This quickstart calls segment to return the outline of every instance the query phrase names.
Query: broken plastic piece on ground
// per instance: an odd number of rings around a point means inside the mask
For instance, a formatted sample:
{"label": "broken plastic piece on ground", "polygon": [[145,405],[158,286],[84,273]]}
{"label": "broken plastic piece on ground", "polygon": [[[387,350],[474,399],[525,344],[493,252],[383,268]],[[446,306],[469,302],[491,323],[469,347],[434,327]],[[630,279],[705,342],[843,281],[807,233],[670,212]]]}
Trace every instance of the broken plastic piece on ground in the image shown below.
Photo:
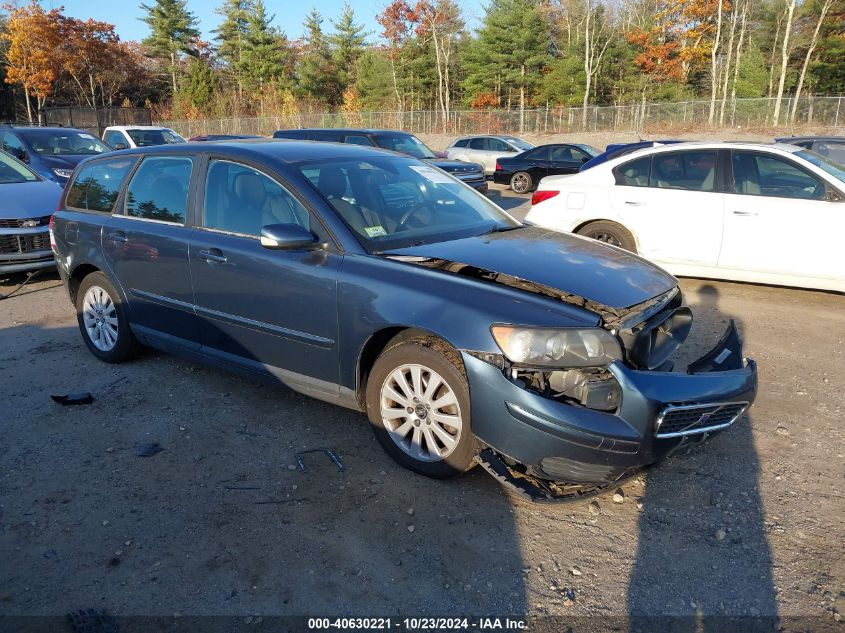
{"label": "broken plastic piece on ground", "polygon": [[93,403],[94,399],[93,395],[89,392],[74,392],[63,395],[52,395],[50,396],[53,401],[64,406],[77,405],[85,405]]}
{"label": "broken plastic piece on ground", "polygon": [[143,444],[137,446],[135,450],[135,455],[138,457],[148,457],[153,456],[165,449],[157,442],[152,442]]}
{"label": "broken plastic piece on ground", "polygon": [[305,467],[302,456],[309,453],[323,452],[327,455],[337,467],[340,473],[344,473],[345,469],[339,457],[329,448],[319,448],[315,449],[312,449],[296,453],[296,458],[300,471],[305,472]]}
{"label": "broken plastic piece on ground", "polygon": [[96,609],[84,609],[68,613],[67,618],[74,633],[119,633],[119,627],[117,621],[105,611]]}
{"label": "broken plastic piece on ground", "polygon": [[580,499],[600,493],[612,487],[616,487],[626,476],[613,483],[601,484],[582,484],[547,481],[533,476],[522,470],[522,466],[518,465],[512,466],[508,465],[500,455],[491,449],[487,448],[479,453],[476,460],[482,467],[506,488],[526,499],[536,502],[560,502]]}

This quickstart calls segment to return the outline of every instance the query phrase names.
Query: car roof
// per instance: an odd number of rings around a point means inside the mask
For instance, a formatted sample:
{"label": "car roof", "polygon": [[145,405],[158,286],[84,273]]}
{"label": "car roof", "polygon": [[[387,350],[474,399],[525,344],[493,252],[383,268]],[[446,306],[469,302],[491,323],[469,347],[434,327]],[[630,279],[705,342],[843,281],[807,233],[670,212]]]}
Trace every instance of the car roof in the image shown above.
{"label": "car roof", "polygon": [[[642,148],[613,158],[595,167],[605,166],[612,168],[619,164],[645,156],[663,153],[680,151],[686,149],[735,149],[775,151],[775,153],[792,154],[802,150],[803,148],[787,144],[777,143],[733,142],[720,141],[716,142],[696,141],[683,142]],[[579,173],[589,173],[589,169]]]}
{"label": "car roof", "polygon": [[160,145],[123,150],[110,156],[123,156],[135,154],[148,156],[198,154],[204,153],[223,154],[233,157],[267,159],[287,163],[295,163],[333,159],[363,159],[385,155],[402,156],[383,149],[350,144],[261,138],[230,141],[198,141],[176,144]]}
{"label": "car roof", "polygon": [[368,128],[287,128],[285,129],[276,130],[279,132],[323,132],[346,133],[369,133],[392,134],[399,134],[411,136],[411,132],[399,130],[380,129]]}
{"label": "car roof", "polygon": [[[12,129],[18,132],[23,132],[42,133],[51,132],[68,133],[66,132],[74,133],[91,134],[88,132],[81,129],[70,127],[44,126],[13,126]],[[1,132],[3,128],[0,128]]]}
{"label": "car roof", "polygon": [[107,127],[106,130],[120,130],[124,131],[129,130],[170,130],[172,129],[164,126],[140,125],[116,125]]}
{"label": "car roof", "polygon": [[789,144],[794,141],[841,141],[845,142],[845,136],[838,136],[832,135],[820,136],[808,135],[806,136],[796,136],[775,138],[775,141],[783,144]]}

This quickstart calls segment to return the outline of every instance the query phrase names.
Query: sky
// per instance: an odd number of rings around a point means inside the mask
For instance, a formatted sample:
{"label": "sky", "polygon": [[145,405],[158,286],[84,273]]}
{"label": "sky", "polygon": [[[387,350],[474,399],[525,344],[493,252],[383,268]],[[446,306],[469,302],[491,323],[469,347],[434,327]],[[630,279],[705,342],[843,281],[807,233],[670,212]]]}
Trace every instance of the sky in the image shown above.
{"label": "sky", "polygon": [[[92,18],[114,24],[121,40],[141,40],[148,34],[147,25],[139,20],[143,15],[139,0],[42,0],[42,6],[47,10],[64,6],[64,14],[82,19]],[[324,16],[324,31],[331,31],[330,20],[338,18],[343,8],[344,0],[306,0],[299,2],[276,0],[264,0],[269,15],[276,15],[273,24],[285,32],[289,38],[296,39],[304,34],[303,21],[313,6]],[[198,19],[203,39],[210,41],[213,37],[212,31],[222,19],[213,10],[222,4],[222,0],[188,0],[187,7]],[[358,23],[362,24],[370,34],[369,41],[377,40],[381,30],[374,16],[382,10],[390,0],[350,0]],[[461,4],[464,9],[466,22],[472,26],[481,10],[481,0],[464,0]],[[152,4],[154,0],[146,0],[146,4]]]}

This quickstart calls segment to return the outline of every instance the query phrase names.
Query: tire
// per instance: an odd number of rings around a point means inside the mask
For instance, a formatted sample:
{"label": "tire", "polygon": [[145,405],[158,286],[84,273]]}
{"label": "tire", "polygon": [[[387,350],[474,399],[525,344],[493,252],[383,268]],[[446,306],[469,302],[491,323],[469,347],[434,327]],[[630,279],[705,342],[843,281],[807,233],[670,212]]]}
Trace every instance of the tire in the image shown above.
{"label": "tire", "polygon": [[[417,473],[434,478],[447,478],[463,473],[474,466],[478,445],[470,427],[470,404],[468,384],[459,354],[455,349],[432,337],[415,337],[388,346],[375,362],[368,379],[366,395],[367,413],[376,437],[386,452],[399,464]],[[390,411],[386,417],[382,411]],[[433,384],[438,379],[443,383]]]}
{"label": "tire", "polygon": [[83,278],[76,296],[76,304],[78,323],[83,339],[91,353],[102,361],[110,363],[120,363],[133,357],[138,352],[139,344],[131,331],[125,308],[119,293],[105,275],[100,272],[94,272]]}
{"label": "tire", "polygon": [[614,222],[608,221],[596,221],[588,224],[580,228],[577,232],[577,234],[619,247],[629,251],[633,253],[637,253],[636,242],[632,234],[624,227]]}
{"label": "tire", "polygon": [[529,193],[534,189],[534,184],[531,175],[526,172],[517,172],[511,177],[510,186],[514,193],[523,194]]}

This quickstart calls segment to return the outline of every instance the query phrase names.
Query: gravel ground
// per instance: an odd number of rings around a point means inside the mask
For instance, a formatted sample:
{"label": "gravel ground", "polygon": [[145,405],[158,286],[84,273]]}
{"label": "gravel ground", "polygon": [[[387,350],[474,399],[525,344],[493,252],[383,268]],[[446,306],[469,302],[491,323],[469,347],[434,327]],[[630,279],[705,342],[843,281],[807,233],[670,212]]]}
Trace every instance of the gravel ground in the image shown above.
{"label": "gravel ground", "polygon": [[[737,320],[746,339],[746,352],[760,363],[760,394],[747,419],[690,454],[676,456],[624,485],[621,498],[611,491],[594,499],[557,505],[534,505],[515,500],[480,468],[451,481],[431,481],[399,468],[381,450],[361,415],[151,351],[133,363],[113,366],[98,362],[83,346],[72,309],[56,276],[43,276],[0,305],[0,615],[60,615],[80,608],[99,608],[118,615],[452,615],[567,615],[583,625],[569,630],[670,630],[635,618],[676,615],[672,630],[727,630],[702,616],[761,616],[766,630],[842,630],[838,615],[845,607],[843,450],[845,297],[830,293],[685,279],[681,283],[697,319],[686,355],[693,358],[713,344],[730,317]],[[324,446],[335,448],[347,471],[342,475],[322,454],[307,455],[305,472],[296,470],[295,452]],[[82,390],[95,394],[92,405],[62,408],[48,396]],[[492,196],[522,215],[525,200],[497,189]],[[158,441],[164,450],[151,457],[136,457],[137,445]],[[6,294],[21,278],[0,282],[0,294]],[[751,630],[750,619],[735,630]]]}

